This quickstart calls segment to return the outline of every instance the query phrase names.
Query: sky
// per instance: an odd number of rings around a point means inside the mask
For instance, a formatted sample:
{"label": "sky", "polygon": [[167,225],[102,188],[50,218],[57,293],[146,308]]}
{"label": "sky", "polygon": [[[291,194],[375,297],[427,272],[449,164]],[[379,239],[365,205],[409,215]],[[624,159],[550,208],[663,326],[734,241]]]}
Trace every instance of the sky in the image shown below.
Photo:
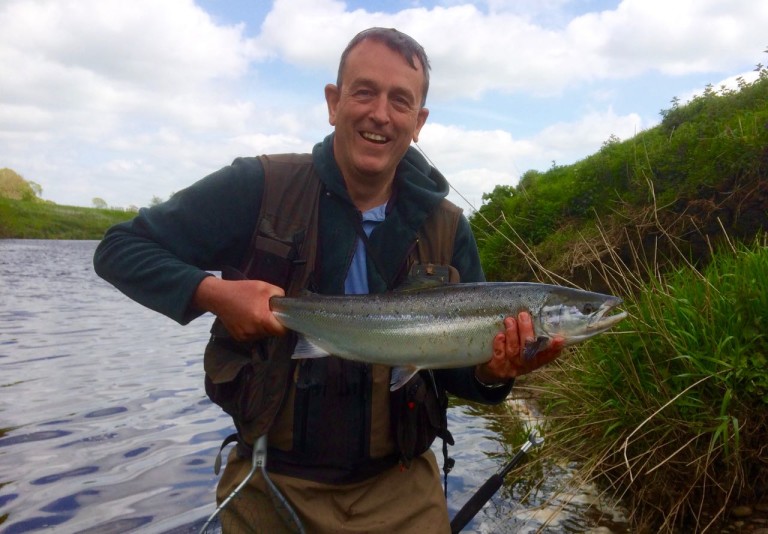
{"label": "sky", "polygon": [[737,77],[753,80],[755,65],[768,63],[768,2],[751,0],[388,0],[350,0],[0,0],[0,168],[7,167],[42,186],[42,197],[58,204],[92,206],[95,197],[114,207],[149,206],[154,196],[163,199],[240,157],[283,152],[308,152],[331,131],[323,89],[335,80],[340,53],[357,31],[373,26],[395,27],[417,39],[426,49],[432,68],[428,101],[429,117],[420,135],[419,146],[454,187],[450,199],[471,212],[496,185],[515,185],[524,172],[573,163],[596,152],[612,136],[625,140],[657,124],[674,97],[686,101],[707,86],[734,86]]}

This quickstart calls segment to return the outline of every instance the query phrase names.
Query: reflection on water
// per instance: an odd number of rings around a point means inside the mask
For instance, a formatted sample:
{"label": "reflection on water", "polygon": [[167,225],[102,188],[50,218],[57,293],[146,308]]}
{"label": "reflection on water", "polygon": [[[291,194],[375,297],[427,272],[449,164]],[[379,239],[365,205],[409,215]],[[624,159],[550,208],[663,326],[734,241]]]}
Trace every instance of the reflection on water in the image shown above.
{"label": "reflection on water", "polygon": [[[211,465],[222,439],[231,432],[231,420],[206,398],[203,387],[202,353],[211,319],[203,318],[183,327],[130,301],[93,273],[91,260],[96,241],[0,240],[0,530],[9,534],[52,529],[58,532],[193,532],[212,511],[216,480]],[[449,413],[449,425],[458,442],[450,454],[458,461],[449,479],[449,508],[454,514],[485,479],[505,462],[502,452],[511,450],[491,411],[456,404]],[[504,488],[467,528],[466,532],[507,532],[534,531],[541,525],[514,489]],[[583,510],[590,507],[567,505],[566,521],[550,532],[586,532],[596,524]]]}

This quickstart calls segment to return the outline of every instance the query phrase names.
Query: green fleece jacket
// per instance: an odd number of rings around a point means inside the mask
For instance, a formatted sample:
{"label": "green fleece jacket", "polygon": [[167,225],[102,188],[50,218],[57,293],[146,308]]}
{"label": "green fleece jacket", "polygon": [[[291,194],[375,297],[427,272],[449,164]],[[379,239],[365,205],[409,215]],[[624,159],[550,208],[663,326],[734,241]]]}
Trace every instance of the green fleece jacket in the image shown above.
{"label": "green fleece jacket", "polygon": [[[150,208],[143,208],[134,219],[110,228],[94,254],[94,266],[97,273],[133,300],[184,325],[202,314],[190,305],[197,286],[212,271],[220,271],[223,267],[241,265],[255,227],[263,190],[263,169],[257,157],[243,157],[176,194],[166,202]],[[370,292],[382,292],[397,278],[423,221],[429,213],[448,194],[448,184],[444,177],[411,147],[397,168],[393,197],[388,205],[386,219],[376,227],[370,237],[368,275]],[[319,270],[315,274],[318,292],[328,294],[343,294],[344,281],[355,247],[360,214],[348,196],[341,173],[333,156],[333,134],[313,148],[313,162],[325,189],[320,200],[319,223]],[[503,401],[511,387],[485,388],[474,379],[472,368],[436,372],[443,386],[452,393],[467,399],[490,403]],[[484,281],[475,241],[466,218],[462,217],[456,234],[452,265],[460,272],[462,282]],[[384,273],[380,273],[372,262],[371,255],[377,256]]]}

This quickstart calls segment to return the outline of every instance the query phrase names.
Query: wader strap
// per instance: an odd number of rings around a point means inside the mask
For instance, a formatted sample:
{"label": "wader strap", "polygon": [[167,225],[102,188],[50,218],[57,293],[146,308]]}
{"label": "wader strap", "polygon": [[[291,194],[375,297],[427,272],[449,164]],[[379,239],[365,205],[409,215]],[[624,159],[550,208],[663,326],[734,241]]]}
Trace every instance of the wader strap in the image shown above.
{"label": "wader strap", "polygon": [[455,464],[455,459],[448,456],[448,441],[444,439],[442,443],[443,461],[444,485],[444,494],[447,499],[447,493],[448,475],[451,471]]}
{"label": "wader strap", "polygon": [[233,442],[237,442],[238,438],[238,433],[233,433],[226,437],[223,441],[221,445],[218,453],[215,460],[214,467],[214,472],[217,476],[220,472],[222,461],[222,455],[223,449]]}

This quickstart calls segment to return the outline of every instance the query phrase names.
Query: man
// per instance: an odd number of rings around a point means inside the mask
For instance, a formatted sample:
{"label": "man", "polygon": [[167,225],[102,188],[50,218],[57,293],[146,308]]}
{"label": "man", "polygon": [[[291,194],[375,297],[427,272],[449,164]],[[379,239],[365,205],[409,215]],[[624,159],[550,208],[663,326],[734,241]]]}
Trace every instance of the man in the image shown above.
{"label": "man", "polygon": [[[319,180],[316,250],[311,277],[313,290],[330,294],[372,293],[391,289],[403,279],[420,239],[439,243],[423,255],[438,256],[448,251],[445,262],[466,282],[483,281],[476,245],[465,218],[444,199],[448,190],[447,181],[409,146],[416,141],[429,113],[425,105],[429,82],[429,63],[422,47],[411,38],[393,29],[373,28],[356,35],[342,55],[336,84],[326,85],[325,96],[334,133],[313,149],[311,171]],[[400,422],[402,399],[388,390],[389,368],[332,358],[305,360],[291,368],[285,397],[269,426],[269,469],[272,479],[308,532],[448,532],[449,522],[437,464],[428,444],[436,437],[423,429],[428,422]],[[207,273],[245,264],[259,256],[251,244],[264,191],[267,159],[242,158],[177,194],[166,203],[142,211],[133,221],[111,228],[94,257],[97,272],[133,299],[184,324],[209,310],[237,344],[285,338],[287,332],[270,311],[269,298],[285,295],[285,288],[259,279],[226,280]],[[557,341],[530,360],[523,359],[524,344],[535,339],[529,313],[504,320],[504,330],[495,337],[488,363],[471,368],[440,371],[416,378],[402,389],[428,399],[446,390],[463,397],[487,403],[502,402],[515,379],[557,358],[562,345]],[[222,514],[222,523],[227,530],[275,532],[292,530],[261,476],[257,475]],[[239,447],[231,452],[217,494],[220,502],[243,480],[250,466],[249,448],[257,436],[244,431],[238,419]],[[447,248],[433,235],[437,216],[454,222]],[[420,444],[408,452],[403,434],[414,435]],[[277,219],[293,217],[277,208]],[[406,396],[405,406],[412,408],[414,401]]]}

